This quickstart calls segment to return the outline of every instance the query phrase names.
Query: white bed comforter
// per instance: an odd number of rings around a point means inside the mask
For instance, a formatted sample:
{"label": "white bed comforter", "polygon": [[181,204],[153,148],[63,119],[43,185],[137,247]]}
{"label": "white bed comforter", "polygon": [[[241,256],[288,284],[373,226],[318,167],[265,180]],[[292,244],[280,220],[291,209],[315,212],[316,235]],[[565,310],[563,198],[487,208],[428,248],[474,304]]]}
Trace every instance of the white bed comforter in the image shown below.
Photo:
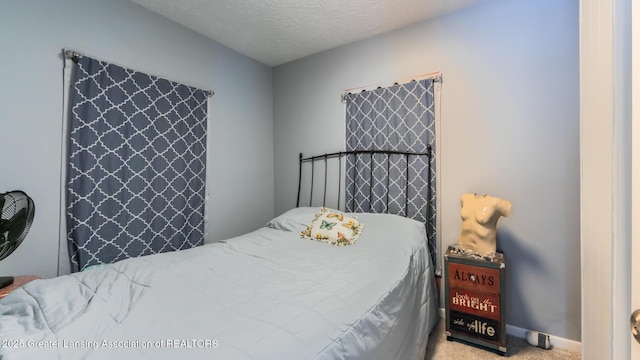
{"label": "white bed comforter", "polygon": [[[31,282],[0,301],[0,359],[177,359],[423,359],[429,332],[437,320],[435,285],[426,243],[424,225],[416,221],[392,215],[357,214],[366,227],[356,245],[339,247],[300,238],[298,228],[278,230],[268,226],[240,237],[188,250],[136,258],[58,278]],[[312,209],[294,209],[296,217],[308,211],[313,220]],[[269,226],[279,227],[277,221]]]}

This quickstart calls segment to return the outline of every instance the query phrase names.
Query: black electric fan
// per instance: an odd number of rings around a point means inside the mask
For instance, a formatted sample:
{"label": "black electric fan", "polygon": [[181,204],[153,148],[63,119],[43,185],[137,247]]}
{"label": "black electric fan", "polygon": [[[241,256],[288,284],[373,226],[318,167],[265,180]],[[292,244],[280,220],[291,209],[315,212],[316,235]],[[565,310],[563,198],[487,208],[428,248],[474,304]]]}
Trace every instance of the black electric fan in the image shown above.
{"label": "black electric fan", "polygon": [[[1,211],[0,222],[0,261],[8,256],[21,244],[30,228],[34,218],[35,208],[33,200],[25,193],[21,191],[13,191],[0,194],[0,207]],[[0,277],[0,289],[13,283],[14,277]]]}

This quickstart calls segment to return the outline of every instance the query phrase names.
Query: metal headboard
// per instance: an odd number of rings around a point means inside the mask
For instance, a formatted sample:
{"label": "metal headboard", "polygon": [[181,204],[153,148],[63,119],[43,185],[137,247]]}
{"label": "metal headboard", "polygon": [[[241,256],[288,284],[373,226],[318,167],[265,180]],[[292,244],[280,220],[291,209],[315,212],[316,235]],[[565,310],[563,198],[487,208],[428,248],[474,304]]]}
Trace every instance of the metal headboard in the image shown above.
{"label": "metal headboard", "polygon": [[[371,154],[370,161],[373,162],[374,155],[381,154],[386,157],[386,174],[390,175],[390,159],[392,155],[400,155],[407,158],[405,171],[406,184],[405,188],[407,192],[409,188],[409,158],[413,156],[423,157],[427,157],[428,170],[427,189],[426,199],[431,199],[431,165],[432,149],[429,144],[426,152],[422,153],[384,150],[357,150],[331,153],[304,158],[302,153],[299,154],[299,174],[298,189],[296,207],[299,207],[301,202],[301,188],[303,168],[303,164],[310,163],[311,169],[311,181],[309,193],[309,206],[313,206],[313,199],[316,162],[324,162],[324,180],[322,196],[323,196],[322,206],[326,206],[327,195],[328,161],[332,159],[337,159],[338,163],[338,184],[337,203],[336,210],[340,207],[342,193],[345,189],[343,183],[342,159],[350,155],[357,156],[363,154]],[[363,174],[356,172],[355,176],[367,179],[370,183],[369,189],[372,191],[371,183],[374,179],[373,170],[374,166],[369,166],[370,171],[369,174]],[[408,193],[405,197],[405,214],[407,214],[409,199]],[[429,206],[426,206],[427,212],[424,219],[429,219]],[[388,192],[387,191],[386,209],[389,208]],[[387,176],[387,190],[389,187],[389,180],[390,176]],[[371,200],[371,193],[369,198]]]}

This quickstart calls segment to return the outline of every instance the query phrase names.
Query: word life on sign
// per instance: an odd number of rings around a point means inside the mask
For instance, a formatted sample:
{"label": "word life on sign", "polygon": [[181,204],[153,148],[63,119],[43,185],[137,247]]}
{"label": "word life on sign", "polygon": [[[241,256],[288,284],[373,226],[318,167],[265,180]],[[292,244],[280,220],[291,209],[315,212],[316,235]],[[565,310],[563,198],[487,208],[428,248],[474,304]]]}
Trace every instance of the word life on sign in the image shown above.
{"label": "word life on sign", "polygon": [[466,334],[472,337],[494,342],[498,342],[500,338],[500,326],[498,321],[452,310],[450,313],[449,324],[451,329],[460,333]]}

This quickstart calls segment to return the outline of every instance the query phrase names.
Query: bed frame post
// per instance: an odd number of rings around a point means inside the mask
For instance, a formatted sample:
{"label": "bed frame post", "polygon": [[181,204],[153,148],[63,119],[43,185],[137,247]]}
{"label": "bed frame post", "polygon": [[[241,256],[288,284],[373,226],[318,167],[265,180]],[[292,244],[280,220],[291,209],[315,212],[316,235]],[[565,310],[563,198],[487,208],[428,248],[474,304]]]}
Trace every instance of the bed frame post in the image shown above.
{"label": "bed frame post", "polygon": [[314,188],[315,170],[315,162],[312,158],[311,165],[311,184],[310,191],[309,206],[311,207],[313,203],[313,192]]}
{"label": "bed frame post", "polygon": [[405,217],[409,217],[408,210],[409,187],[409,159],[409,154],[405,154],[406,164],[405,177],[406,175],[405,190]]}
{"label": "bed frame post", "polygon": [[431,195],[432,173],[432,146],[429,144],[427,144],[427,159],[428,163],[427,170],[428,171],[427,178],[428,185],[427,188],[427,194],[426,205],[425,224],[428,242],[429,240],[430,242],[432,234],[429,232],[430,228],[429,229],[431,211],[431,207],[430,202],[432,194]]}
{"label": "bed frame post", "polygon": [[[342,157],[343,153],[339,151],[338,158],[338,170],[339,174],[338,179],[338,189],[337,204],[336,209],[340,208],[341,193],[342,177]],[[346,209],[346,204],[345,206],[345,211]]]}
{"label": "bed frame post", "polygon": [[369,211],[367,212],[372,212],[373,206],[373,200],[372,202],[373,196],[374,176],[374,155],[372,152],[370,155],[370,161],[369,188]]}
{"label": "bed frame post", "polygon": [[327,183],[327,170],[328,172],[327,166],[327,162],[328,154],[325,154],[324,157],[324,171],[325,169],[324,176],[324,181],[323,200],[323,207],[326,207],[326,203]]}
{"label": "bed frame post", "polygon": [[298,189],[297,196],[296,207],[299,207],[300,201],[301,187],[302,167],[302,163],[303,155],[301,151],[299,154],[299,176]]}
{"label": "bed frame post", "polygon": [[358,172],[357,163],[358,165],[358,157],[356,152],[355,151],[353,152],[354,158],[354,165],[353,169],[354,175],[354,180],[352,186],[352,192],[353,190],[351,201],[351,207],[350,212],[356,212],[355,208],[356,188],[356,179]]}
{"label": "bed frame post", "polygon": [[386,154],[387,158],[386,171],[386,193],[385,200],[386,212],[388,213],[390,212],[389,205],[389,195],[390,189],[389,191],[390,181],[390,160],[391,154]]}

